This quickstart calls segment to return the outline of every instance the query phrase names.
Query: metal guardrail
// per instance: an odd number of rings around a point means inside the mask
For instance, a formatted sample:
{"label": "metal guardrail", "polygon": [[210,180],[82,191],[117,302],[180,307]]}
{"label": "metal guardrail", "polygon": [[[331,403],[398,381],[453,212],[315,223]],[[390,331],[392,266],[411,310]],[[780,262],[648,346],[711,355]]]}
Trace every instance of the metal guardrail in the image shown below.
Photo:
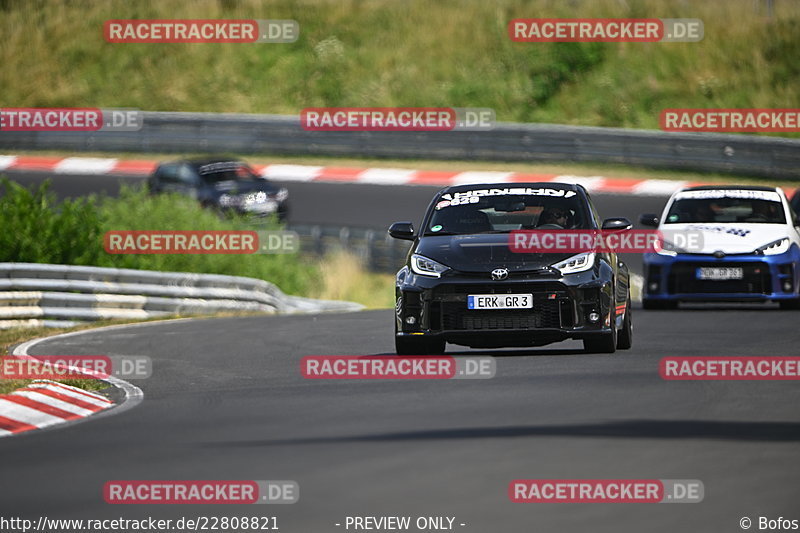
{"label": "metal guardrail", "polygon": [[221,152],[334,156],[516,161],[615,163],[661,168],[730,173],[781,179],[796,179],[800,173],[800,140],[746,135],[698,133],[675,133],[647,130],[532,124],[501,123],[489,131],[423,132],[323,132],[302,130],[298,116],[197,113],[143,112],[143,129],[132,132],[113,131],[93,132],[0,132],[0,150],[45,150],[192,153],[199,152]]}
{"label": "metal guardrail", "polygon": [[402,267],[411,245],[409,241],[398,240],[390,237],[387,230],[342,226],[302,225],[291,224],[287,228],[298,233],[300,240],[300,248],[302,252],[321,257],[338,250],[346,251],[358,257],[366,268],[371,271],[395,274]]}
{"label": "metal guardrail", "polygon": [[219,275],[28,263],[0,263],[0,328],[27,326],[70,326],[85,321],[108,319],[140,319],[181,314],[208,314],[225,311],[247,311],[267,313],[310,313],[359,310],[363,306],[349,302],[318,300],[286,295],[272,283],[251,278]]}

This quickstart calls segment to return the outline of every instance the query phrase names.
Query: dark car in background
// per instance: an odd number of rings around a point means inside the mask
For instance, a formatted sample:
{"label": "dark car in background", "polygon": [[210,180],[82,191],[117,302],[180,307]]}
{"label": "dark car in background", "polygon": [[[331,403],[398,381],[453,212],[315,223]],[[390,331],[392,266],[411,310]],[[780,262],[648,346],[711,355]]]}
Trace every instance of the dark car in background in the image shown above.
{"label": "dark car in background", "polygon": [[217,209],[223,212],[232,211],[256,218],[268,217],[274,214],[281,221],[286,221],[288,214],[288,189],[277,186],[259,175],[247,164],[239,160],[223,159],[198,159],[163,162],[159,165],[148,180],[148,187],[151,193],[175,193],[197,199],[202,206]]}
{"label": "dark car in background", "polygon": [[424,216],[421,230],[417,233],[410,222],[397,222],[388,230],[392,237],[413,241],[406,263],[396,276],[395,345],[399,355],[442,354],[448,343],[480,348],[540,346],[568,339],[581,339],[587,352],[611,353],[632,346],[630,279],[628,267],[613,253],[594,252],[520,253],[509,246],[511,232],[515,230],[629,230],[632,226],[629,220],[620,218],[600,220],[585,189],[579,185],[548,182],[453,186],[442,190],[435,195]]}
{"label": "dark car in background", "polygon": [[796,189],[793,194],[790,201],[790,205],[795,214],[800,218],[800,189]]}

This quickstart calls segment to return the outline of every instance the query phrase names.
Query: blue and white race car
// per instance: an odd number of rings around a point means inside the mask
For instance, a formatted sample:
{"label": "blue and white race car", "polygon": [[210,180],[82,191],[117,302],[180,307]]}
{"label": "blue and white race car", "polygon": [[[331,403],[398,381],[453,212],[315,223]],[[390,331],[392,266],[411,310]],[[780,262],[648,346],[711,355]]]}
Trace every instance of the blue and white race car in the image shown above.
{"label": "blue and white race car", "polygon": [[751,186],[701,186],[681,189],[669,199],[661,217],[653,214],[641,215],[640,224],[658,228],[665,237],[658,253],[644,254],[645,279],[643,302],[644,309],[675,308],[680,301],[777,301],[783,309],[800,309],[800,221],[780,188]]}

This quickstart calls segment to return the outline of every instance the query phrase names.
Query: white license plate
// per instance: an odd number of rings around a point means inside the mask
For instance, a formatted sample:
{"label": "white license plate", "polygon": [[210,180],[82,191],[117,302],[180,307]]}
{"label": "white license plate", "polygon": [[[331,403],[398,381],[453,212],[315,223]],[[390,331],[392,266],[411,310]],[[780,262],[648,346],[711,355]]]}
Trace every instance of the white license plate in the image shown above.
{"label": "white license plate", "polygon": [[743,268],[737,267],[702,267],[697,268],[696,275],[697,279],[708,280],[738,280],[743,279]]}
{"label": "white license plate", "polygon": [[468,299],[467,303],[469,309],[526,309],[533,308],[533,301],[532,294],[483,294],[481,295],[468,295]]}

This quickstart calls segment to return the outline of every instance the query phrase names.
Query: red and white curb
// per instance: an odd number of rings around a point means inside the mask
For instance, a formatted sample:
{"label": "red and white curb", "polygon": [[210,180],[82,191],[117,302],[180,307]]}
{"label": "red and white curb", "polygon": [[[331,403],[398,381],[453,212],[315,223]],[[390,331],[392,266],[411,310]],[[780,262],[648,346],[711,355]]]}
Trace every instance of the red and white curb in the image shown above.
{"label": "red and white curb", "polygon": [[[265,165],[252,165],[263,177],[280,181],[346,183],[405,186],[421,185],[426,186],[445,186],[465,184],[486,184],[508,182],[556,182],[582,184],[589,192],[605,194],[623,194],[647,196],[668,196],[683,187],[701,184],[685,181],[650,179],[612,178],[601,176],[582,176],[492,171],[432,171],[408,169],[343,167],[279,164]],[[108,158],[21,156],[0,155],[0,171],[6,170],[50,172],[58,174],[141,176],[150,174],[159,162],[142,160],[124,160]]]}
{"label": "red and white curb", "polygon": [[[121,391],[121,397],[116,403],[99,394],[49,380],[36,380],[25,387],[4,395],[0,395],[0,438],[23,434],[30,431],[70,423],[76,423],[87,419],[114,414],[119,414],[138,405],[143,399],[144,395],[140,388],[124,380],[111,376],[105,375],[100,376],[90,371],[70,366],[71,372],[82,372],[90,378],[100,379]],[[11,354],[18,358],[33,358],[27,353],[30,349],[41,342],[94,333],[100,331],[132,328],[155,324],[151,322],[108,326],[65,333],[29,340],[15,347]]]}
{"label": "red and white curb", "polygon": [[115,404],[100,394],[48,380],[35,380],[29,385],[8,394],[0,395],[0,437],[43,428],[83,418],[111,407]]}

